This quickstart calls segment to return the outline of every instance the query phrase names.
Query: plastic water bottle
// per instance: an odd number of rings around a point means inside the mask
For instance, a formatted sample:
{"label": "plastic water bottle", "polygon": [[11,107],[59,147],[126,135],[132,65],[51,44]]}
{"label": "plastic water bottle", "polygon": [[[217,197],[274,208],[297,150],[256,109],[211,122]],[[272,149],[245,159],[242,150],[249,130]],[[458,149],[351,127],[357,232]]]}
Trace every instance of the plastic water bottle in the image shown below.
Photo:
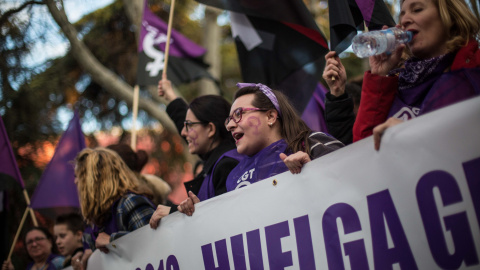
{"label": "plastic water bottle", "polygon": [[388,29],[372,31],[360,34],[354,37],[352,41],[352,47],[354,52],[358,57],[362,58],[380,54],[386,52],[387,54],[393,52],[398,45],[410,42],[413,36],[412,32],[404,30],[394,27]]}

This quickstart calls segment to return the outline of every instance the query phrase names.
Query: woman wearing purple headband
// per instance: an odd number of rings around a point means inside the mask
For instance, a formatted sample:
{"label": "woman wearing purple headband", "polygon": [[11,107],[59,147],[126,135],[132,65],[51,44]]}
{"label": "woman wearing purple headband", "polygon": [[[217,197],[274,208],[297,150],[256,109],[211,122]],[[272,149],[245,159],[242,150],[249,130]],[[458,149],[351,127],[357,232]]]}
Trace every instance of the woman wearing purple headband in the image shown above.
{"label": "woman wearing purple headband", "polygon": [[[226,181],[227,192],[246,186],[288,170],[294,173],[299,173],[304,163],[340,148],[344,145],[332,137],[320,132],[313,132],[297,114],[285,95],[262,84],[252,84],[240,83],[236,85],[241,88],[235,93],[234,101],[230,110],[230,115],[225,122],[226,129],[230,132],[235,140],[238,153],[246,155],[230,173]],[[193,204],[200,202],[193,194],[189,194],[189,198],[179,206],[179,211],[192,216],[194,209]]]}

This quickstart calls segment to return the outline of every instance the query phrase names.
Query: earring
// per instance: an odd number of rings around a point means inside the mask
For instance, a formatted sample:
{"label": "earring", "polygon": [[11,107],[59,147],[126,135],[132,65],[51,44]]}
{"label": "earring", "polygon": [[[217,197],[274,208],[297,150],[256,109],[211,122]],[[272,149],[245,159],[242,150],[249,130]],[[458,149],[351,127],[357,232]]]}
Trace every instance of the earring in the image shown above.
{"label": "earring", "polygon": [[272,123],[268,123],[269,126],[272,126],[274,124]]}

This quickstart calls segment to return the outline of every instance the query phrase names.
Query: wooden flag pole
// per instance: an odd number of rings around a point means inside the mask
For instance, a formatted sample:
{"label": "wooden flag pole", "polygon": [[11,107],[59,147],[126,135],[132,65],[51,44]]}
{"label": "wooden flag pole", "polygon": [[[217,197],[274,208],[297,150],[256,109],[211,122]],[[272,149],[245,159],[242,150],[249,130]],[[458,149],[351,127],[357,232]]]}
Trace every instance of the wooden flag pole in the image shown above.
{"label": "wooden flag pole", "polygon": [[138,113],[138,109],[139,91],[139,87],[137,84],[134,88],[133,107],[133,111],[132,128],[131,147],[135,152],[136,150],[136,139],[137,135],[136,122]]}
{"label": "wooden flag pole", "polygon": [[16,243],[18,239],[20,233],[22,229],[26,219],[28,213],[31,208],[27,206],[26,210],[25,211],[19,226],[18,228],[12,244],[9,254],[7,258],[7,260],[10,260]]}
{"label": "wooden flag pole", "polygon": [[33,210],[30,206],[30,199],[26,190],[27,189],[23,189],[23,193],[27,204],[27,210],[28,208],[34,225],[36,227],[38,227],[38,223]]}
{"label": "wooden flag pole", "polygon": [[167,37],[165,49],[164,65],[163,74],[162,74],[165,79],[166,77],[167,70],[169,51],[170,45],[171,33],[173,17],[174,12],[175,0],[171,0],[171,4],[169,18],[167,32]]}

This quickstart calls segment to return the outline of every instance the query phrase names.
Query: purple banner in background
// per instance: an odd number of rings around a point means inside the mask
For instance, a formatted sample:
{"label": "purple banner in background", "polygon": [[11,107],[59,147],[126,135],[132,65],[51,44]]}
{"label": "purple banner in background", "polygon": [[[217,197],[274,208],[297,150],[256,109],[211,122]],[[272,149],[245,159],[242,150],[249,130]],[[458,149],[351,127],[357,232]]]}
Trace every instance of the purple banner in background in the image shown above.
{"label": "purple banner in background", "polygon": [[301,117],[310,128],[314,131],[319,131],[323,132],[328,133],[324,115],[325,109],[325,94],[329,91],[320,83],[318,83],[316,88],[309,102],[303,112]]}
{"label": "purple banner in background", "polygon": [[86,147],[85,138],[82,132],[79,117],[76,111],[73,117],[69,124],[67,129],[61,138],[56,148],[56,150],[52,159],[45,169],[33,194],[31,200],[31,207],[35,209],[43,208],[70,207],[80,208],[78,195],[76,186],[74,182],[74,166],[73,161],[79,152]]}
{"label": "purple banner in background", "polygon": [[18,181],[22,188],[25,188],[24,183],[19,170],[9,139],[4,126],[3,120],[0,116],[0,173],[3,173],[9,175]]}
{"label": "purple banner in background", "polygon": [[355,0],[356,3],[362,14],[364,20],[368,28],[372,15],[375,4],[375,0]]}

